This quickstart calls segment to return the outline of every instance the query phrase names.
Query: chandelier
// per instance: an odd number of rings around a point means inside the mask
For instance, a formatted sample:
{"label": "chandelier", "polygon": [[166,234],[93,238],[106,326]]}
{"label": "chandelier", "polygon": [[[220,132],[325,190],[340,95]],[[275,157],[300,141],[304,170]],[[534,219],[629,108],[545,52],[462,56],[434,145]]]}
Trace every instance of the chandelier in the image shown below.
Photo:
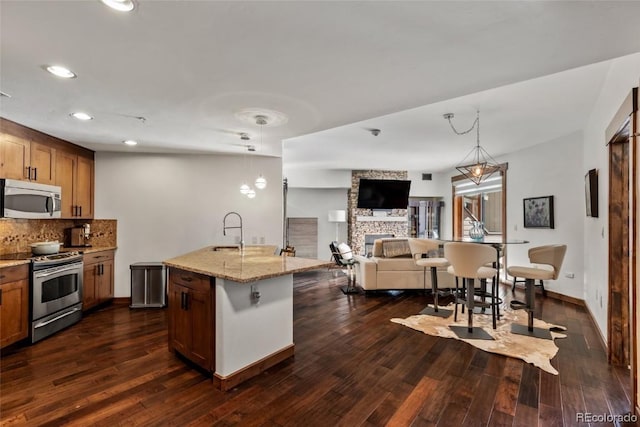
{"label": "chandelier", "polygon": [[480,123],[479,112],[478,110],[476,119],[468,130],[460,132],[456,130],[451,120],[455,115],[451,113],[444,114],[443,118],[447,119],[453,131],[458,135],[464,135],[470,133],[475,127],[476,131],[476,145],[456,167],[459,172],[477,185],[497,171],[501,169],[499,164],[487,153],[485,149],[480,146]]}

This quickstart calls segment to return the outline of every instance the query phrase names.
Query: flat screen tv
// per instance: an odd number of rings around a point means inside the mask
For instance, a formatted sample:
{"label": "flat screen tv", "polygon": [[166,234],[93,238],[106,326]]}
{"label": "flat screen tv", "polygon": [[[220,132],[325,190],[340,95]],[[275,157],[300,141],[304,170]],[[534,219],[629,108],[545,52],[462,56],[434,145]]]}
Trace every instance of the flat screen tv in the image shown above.
{"label": "flat screen tv", "polygon": [[360,179],[357,206],[358,208],[375,209],[407,209],[411,180],[391,180],[369,179]]}

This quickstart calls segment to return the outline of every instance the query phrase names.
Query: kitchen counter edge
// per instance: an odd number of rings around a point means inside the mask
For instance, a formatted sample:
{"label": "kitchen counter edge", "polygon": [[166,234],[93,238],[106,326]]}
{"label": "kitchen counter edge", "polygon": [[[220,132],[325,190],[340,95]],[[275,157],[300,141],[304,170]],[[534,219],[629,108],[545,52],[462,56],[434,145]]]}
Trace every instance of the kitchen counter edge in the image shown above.
{"label": "kitchen counter edge", "polygon": [[[118,248],[115,246],[110,246],[106,247],[101,247],[79,248],[63,248],[60,252],[66,252],[75,250],[84,254],[89,254],[97,252],[112,250],[116,250]],[[32,260],[25,259],[27,260],[0,260],[0,269],[3,268],[17,266],[19,265],[30,264]]]}
{"label": "kitchen counter edge", "polygon": [[[330,267],[335,265],[331,262],[313,259],[290,257],[283,257],[275,255],[262,255],[253,257],[256,259],[273,258],[273,260],[279,260],[287,262],[296,263],[300,260],[300,265],[286,268],[277,272],[257,273],[246,274],[245,277],[235,274],[230,274],[212,266],[208,268],[203,268],[201,262],[191,263],[189,257],[191,256],[205,254],[211,257],[216,257],[216,252],[211,250],[212,247],[207,247],[163,261],[165,266],[179,269],[208,276],[241,283],[253,283],[257,281],[286,275]],[[250,263],[252,256],[245,257],[245,262]],[[229,254],[223,254],[217,253],[221,256],[229,256]],[[256,263],[256,268],[259,268],[260,263]]]}

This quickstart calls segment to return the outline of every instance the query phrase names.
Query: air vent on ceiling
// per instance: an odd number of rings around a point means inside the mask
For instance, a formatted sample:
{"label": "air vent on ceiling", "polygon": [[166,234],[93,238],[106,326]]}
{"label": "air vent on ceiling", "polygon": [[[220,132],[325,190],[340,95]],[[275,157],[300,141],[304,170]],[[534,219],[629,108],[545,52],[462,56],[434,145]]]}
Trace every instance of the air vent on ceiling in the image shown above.
{"label": "air vent on ceiling", "polygon": [[423,173],[422,176],[422,180],[428,181],[432,180],[432,174],[430,173]]}

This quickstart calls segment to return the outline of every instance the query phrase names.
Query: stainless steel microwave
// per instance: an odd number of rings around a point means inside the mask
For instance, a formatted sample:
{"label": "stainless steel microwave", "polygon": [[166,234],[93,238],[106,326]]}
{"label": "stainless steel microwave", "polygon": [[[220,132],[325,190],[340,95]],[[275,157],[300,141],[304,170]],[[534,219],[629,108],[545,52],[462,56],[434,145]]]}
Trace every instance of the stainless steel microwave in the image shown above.
{"label": "stainless steel microwave", "polygon": [[32,219],[55,218],[61,217],[61,187],[36,183],[27,181],[23,181],[8,179],[0,179],[0,216],[6,218],[27,218]]}

